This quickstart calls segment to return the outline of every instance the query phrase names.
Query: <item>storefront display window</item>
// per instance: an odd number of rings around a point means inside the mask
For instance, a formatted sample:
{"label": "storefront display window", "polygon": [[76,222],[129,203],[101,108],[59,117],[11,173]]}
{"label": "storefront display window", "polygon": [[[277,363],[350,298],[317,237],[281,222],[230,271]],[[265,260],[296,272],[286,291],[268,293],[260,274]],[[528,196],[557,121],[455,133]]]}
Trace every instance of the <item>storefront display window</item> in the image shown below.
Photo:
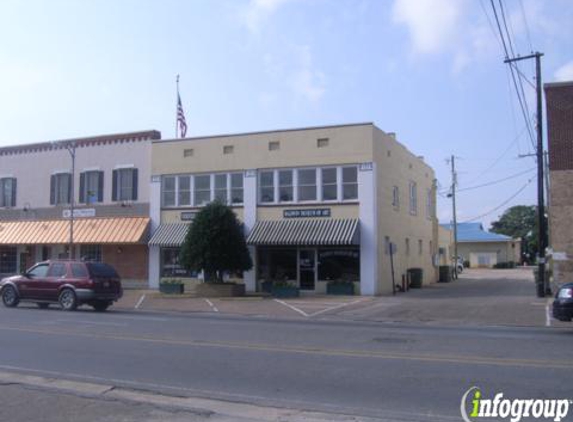
{"label": "storefront display window", "polygon": [[187,277],[194,278],[198,276],[197,272],[190,271],[184,268],[179,262],[179,258],[180,248],[161,248],[161,277]]}
{"label": "storefront display window", "polygon": [[261,248],[258,252],[258,266],[257,271],[259,279],[276,281],[281,280],[297,280],[297,253],[296,249],[267,249]]}
{"label": "storefront display window", "polygon": [[319,249],[318,254],[318,279],[322,281],[338,280],[351,281],[360,281],[360,255],[358,249]]}

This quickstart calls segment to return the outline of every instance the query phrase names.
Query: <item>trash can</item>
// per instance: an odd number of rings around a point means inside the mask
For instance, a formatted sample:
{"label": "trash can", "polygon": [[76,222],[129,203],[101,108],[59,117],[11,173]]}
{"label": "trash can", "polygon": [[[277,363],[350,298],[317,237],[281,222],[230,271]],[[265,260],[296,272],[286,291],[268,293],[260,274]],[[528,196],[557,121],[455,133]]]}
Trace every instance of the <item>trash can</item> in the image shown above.
{"label": "trash can", "polygon": [[422,287],[423,277],[423,270],[420,268],[411,268],[407,270],[407,271],[410,276],[410,288],[420,288]]}
{"label": "trash can", "polygon": [[439,269],[439,282],[445,283],[446,282],[451,282],[452,280],[452,268],[448,265],[444,265],[446,266],[440,266]]}

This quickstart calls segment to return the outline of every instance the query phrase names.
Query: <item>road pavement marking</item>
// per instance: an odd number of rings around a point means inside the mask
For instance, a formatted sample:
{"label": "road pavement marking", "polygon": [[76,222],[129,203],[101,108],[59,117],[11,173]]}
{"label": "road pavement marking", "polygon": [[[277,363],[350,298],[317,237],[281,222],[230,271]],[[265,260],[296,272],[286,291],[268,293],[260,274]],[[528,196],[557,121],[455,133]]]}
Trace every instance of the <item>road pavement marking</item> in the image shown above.
{"label": "road pavement marking", "polygon": [[417,362],[426,362],[452,364],[462,364],[500,366],[507,366],[564,369],[573,371],[573,363],[569,360],[562,361],[531,359],[520,359],[472,356],[416,354],[400,354],[361,350],[349,350],[341,349],[335,350],[327,348],[269,344],[259,344],[216,341],[194,340],[181,340],[177,339],[122,335],[114,334],[76,332],[68,330],[45,330],[28,328],[10,327],[0,325],[0,330],[49,335],[71,336],[104,339],[108,340],[142,342],[156,344],[165,344],[179,346],[214,348],[223,348],[253,351],[261,351],[277,353],[290,353],[325,356],[365,358],[388,360],[401,360]]}
{"label": "road pavement marking", "polygon": [[305,312],[298,308],[283,301],[278,299],[274,299],[274,301],[283,305],[297,312],[306,317],[309,317],[309,315]]}
{"label": "road pavement marking", "polygon": [[549,327],[551,326],[551,316],[550,305],[550,301],[548,298],[547,303],[545,308],[546,310],[546,326]]}
{"label": "road pavement marking", "polygon": [[359,303],[363,301],[363,299],[359,299],[352,302],[349,302],[341,304],[318,311],[309,315],[309,317],[312,317],[329,311],[338,309],[347,306]]}
{"label": "road pavement marking", "polygon": [[208,299],[206,297],[204,300],[207,302],[214,312],[219,312],[218,308]]}
{"label": "road pavement marking", "polygon": [[[88,324],[94,325],[111,326],[117,326],[126,327],[128,323],[112,322],[104,322],[94,321],[80,320],[74,319],[73,323]],[[69,320],[62,320],[60,319],[55,321],[61,322],[65,322],[67,326],[70,322]]]}
{"label": "road pavement marking", "polygon": [[146,294],[143,294],[140,298],[136,305],[135,304],[135,309],[139,309],[139,308],[142,304],[144,301],[146,297]]}

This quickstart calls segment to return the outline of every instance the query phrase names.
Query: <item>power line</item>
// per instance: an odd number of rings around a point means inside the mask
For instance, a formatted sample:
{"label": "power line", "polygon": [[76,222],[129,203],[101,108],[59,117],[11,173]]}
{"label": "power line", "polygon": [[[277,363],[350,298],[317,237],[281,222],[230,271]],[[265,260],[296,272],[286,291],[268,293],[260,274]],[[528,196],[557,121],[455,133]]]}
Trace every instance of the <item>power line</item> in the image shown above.
{"label": "power line", "polygon": [[[520,106],[525,122],[527,126],[528,133],[532,143],[534,143],[533,131],[530,125],[529,116],[529,112],[526,101],[521,84],[521,91],[518,85],[517,79],[514,72],[514,68],[511,64],[509,67],[512,78],[513,83],[517,94]],[[509,54],[504,35],[498,15],[494,0],[490,0],[498,30],[502,44],[506,59],[509,58]]]}
{"label": "power line", "polygon": [[532,178],[527,181],[525,185],[523,186],[509,198],[499,205],[493,209],[481,215],[465,221],[462,223],[466,223],[481,219],[482,218],[496,211],[504,206],[520,194],[533,180],[533,178]]}
{"label": "power line", "polygon": [[527,38],[531,53],[533,50],[530,33],[529,27],[525,11],[522,0],[519,0],[519,3],[523,18],[526,31]]}
{"label": "power line", "polygon": [[537,169],[536,168],[536,167],[529,169],[507,177],[479,185],[458,189],[458,192],[461,192],[476,189],[493,185],[509,180],[513,179],[520,176],[531,172]]}

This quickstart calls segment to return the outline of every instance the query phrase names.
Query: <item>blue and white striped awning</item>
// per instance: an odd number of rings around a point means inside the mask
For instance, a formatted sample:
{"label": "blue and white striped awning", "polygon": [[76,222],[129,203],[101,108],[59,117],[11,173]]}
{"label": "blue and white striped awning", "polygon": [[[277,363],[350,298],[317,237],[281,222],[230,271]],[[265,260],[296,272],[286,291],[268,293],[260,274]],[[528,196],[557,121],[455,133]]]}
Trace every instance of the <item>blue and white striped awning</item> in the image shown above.
{"label": "blue and white striped awning", "polygon": [[161,224],[154,232],[149,242],[149,246],[176,247],[181,246],[184,241],[189,225],[188,223],[170,223],[166,224]]}
{"label": "blue and white striped awning", "polygon": [[314,246],[359,245],[359,219],[286,219],[284,220],[271,220],[257,221],[254,227],[247,238],[247,243],[251,245],[270,245]]}

